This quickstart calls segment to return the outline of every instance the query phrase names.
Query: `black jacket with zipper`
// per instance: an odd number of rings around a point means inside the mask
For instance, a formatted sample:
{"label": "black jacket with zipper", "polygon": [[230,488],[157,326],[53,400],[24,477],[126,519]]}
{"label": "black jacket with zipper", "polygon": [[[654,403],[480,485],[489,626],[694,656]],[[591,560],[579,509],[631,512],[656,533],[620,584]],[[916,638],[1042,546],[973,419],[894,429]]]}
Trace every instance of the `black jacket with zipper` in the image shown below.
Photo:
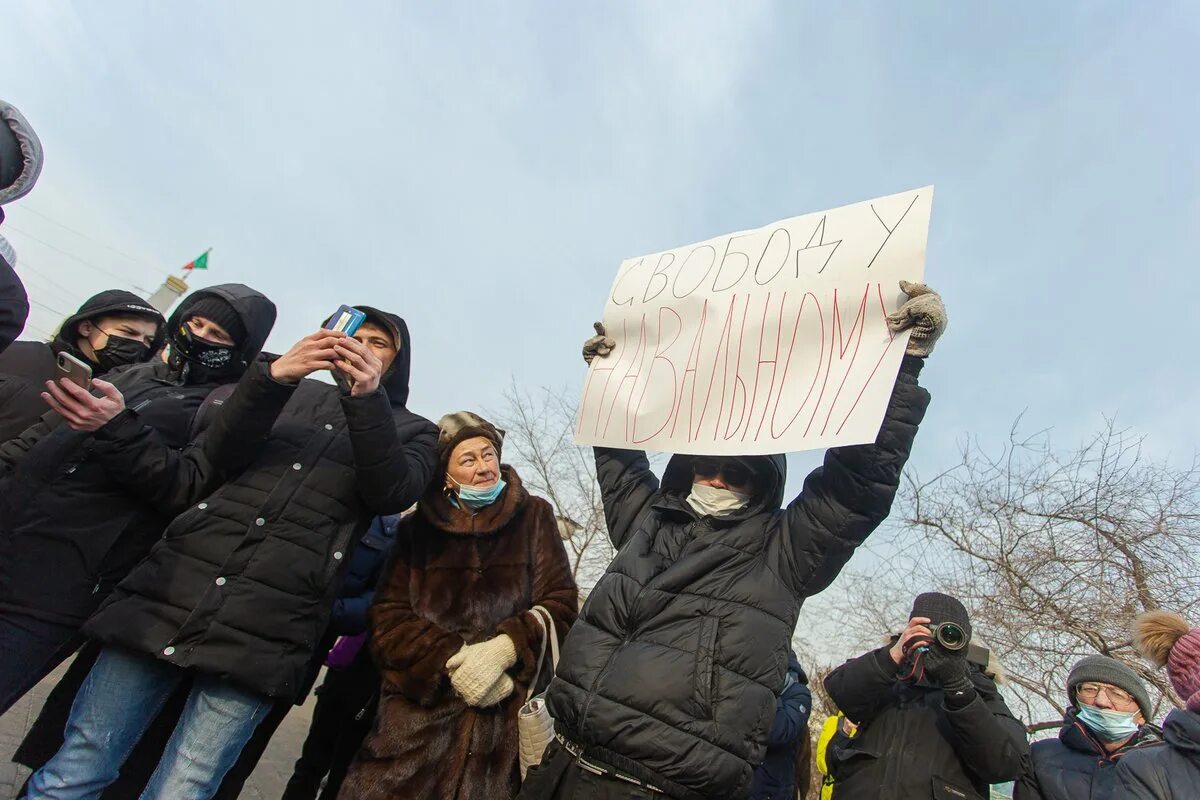
{"label": "black jacket with zipper", "polygon": [[[0,461],[6,472],[0,480],[0,612],[24,614],[66,625],[81,625],[128,570],[144,556],[169,523],[172,515],[143,501],[142,487],[127,484],[97,455],[98,435],[72,430],[50,412],[46,417],[0,447]],[[197,432],[196,416],[204,401],[222,383],[216,380],[191,381],[179,366],[156,361],[118,369],[109,378],[125,397],[127,425],[173,452],[185,447]],[[222,297],[238,312],[249,334],[239,351],[246,360],[256,357],[274,324],[275,308],[267,298],[248,287],[230,284],[193,292],[172,316],[170,324],[180,324],[189,304],[210,295]]]}
{"label": "black jacket with zipper", "polygon": [[1076,709],[1070,707],[1057,737],[1034,742],[1030,747],[1029,764],[1015,787],[1014,800],[1116,800],[1115,773],[1120,759],[1134,751],[1163,745],[1161,730],[1152,724],[1143,724],[1130,740],[1114,751],[1108,752],[1093,734],[1076,718]]}
{"label": "black jacket with zipper", "polygon": [[1162,727],[1165,746],[1140,750],[1122,759],[1116,770],[1116,796],[1125,800],[1193,800],[1200,797],[1200,713],[1175,708],[1167,715]]}
{"label": "black jacket with zipper", "polygon": [[618,553],[590,595],[564,645],[558,670],[546,697],[560,734],[584,747],[586,755],[647,782],[677,799],[738,798],[748,794],[754,767],[762,761],[788,663],[788,646],[803,600],[828,586],[856,549],[887,516],[930,395],[916,383],[923,361],[905,356],[876,442],[828,450],[823,466],[808,476],[801,495],[781,510],[786,469],[783,455],[744,458],[757,474],[757,491],[749,507],[725,519],[701,518],[685,503],[692,481],[690,456],[673,456],[660,484],[641,451],[596,448],[596,463],[609,533]]}
{"label": "black jacket with zipper", "polygon": [[855,736],[833,756],[834,800],[987,800],[990,785],[1018,778],[1029,752],[1023,724],[1012,715],[993,682],[972,663],[969,673],[977,695],[963,708],[947,708],[942,688],[922,682],[904,682],[886,647],[848,661],[826,676],[824,685],[833,702],[850,719],[860,726]]}
{"label": "black jacket with zipper", "polygon": [[[420,496],[436,470],[436,426],[407,410],[409,342],[403,320],[392,317],[402,335],[401,350],[378,391],[357,398],[315,379],[289,386],[272,380],[265,362],[252,366],[217,421],[184,455],[150,446],[125,424],[105,426],[103,456],[114,470],[143,488],[149,500],[168,512],[180,513],[148,555],[129,575],[85,627],[85,633],[105,643],[211,675],[278,700],[291,701],[306,688],[308,665],[327,625],[349,552],[375,515],[401,512]],[[212,492],[211,478],[232,457],[236,463],[247,452],[246,438],[266,439],[244,470],[224,469],[235,476]],[[243,411],[255,419],[238,419]]]}

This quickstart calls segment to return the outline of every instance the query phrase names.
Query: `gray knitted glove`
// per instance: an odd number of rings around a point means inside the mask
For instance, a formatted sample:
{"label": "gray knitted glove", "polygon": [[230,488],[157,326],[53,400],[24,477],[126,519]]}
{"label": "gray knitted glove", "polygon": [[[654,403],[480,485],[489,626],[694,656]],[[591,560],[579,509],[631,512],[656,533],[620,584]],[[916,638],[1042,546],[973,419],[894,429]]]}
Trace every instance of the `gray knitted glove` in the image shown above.
{"label": "gray knitted glove", "polygon": [[910,297],[895,313],[887,316],[888,327],[896,333],[911,328],[912,333],[906,349],[907,354],[923,358],[928,356],[932,351],[936,342],[948,326],[948,319],[943,301],[938,293],[924,284],[900,281],[900,289]]}
{"label": "gray knitted glove", "polygon": [[615,347],[615,340],[607,336],[604,324],[600,322],[595,322],[594,327],[596,335],[587,339],[583,346],[583,357],[586,364],[590,365],[595,356],[607,357]]}

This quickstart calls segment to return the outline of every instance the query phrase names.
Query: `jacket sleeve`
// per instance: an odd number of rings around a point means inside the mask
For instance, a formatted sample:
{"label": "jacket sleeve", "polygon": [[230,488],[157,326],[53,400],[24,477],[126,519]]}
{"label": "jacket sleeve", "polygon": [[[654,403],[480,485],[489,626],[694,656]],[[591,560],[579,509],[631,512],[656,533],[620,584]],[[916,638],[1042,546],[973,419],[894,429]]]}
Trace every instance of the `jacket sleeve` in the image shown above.
{"label": "jacket sleeve", "polygon": [[342,403],[354,455],[357,492],[367,508],[377,514],[399,513],[417,501],[434,476],[437,464],[437,429],[431,422],[418,418],[420,426],[403,436],[396,423],[392,407],[385,392],[379,390],[359,398],[344,394]]}
{"label": "jacket sleeve", "polygon": [[185,449],[177,450],[164,443],[153,429],[141,424],[135,412],[127,409],[94,433],[95,454],[105,465],[114,481],[137,492],[138,496],[161,512],[173,516],[214,491],[230,476],[239,472],[251,463],[267,440],[275,421],[298,384],[282,384],[270,377],[268,362],[260,360],[251,365],[230,398],[213,417],[205,431]]}
{"label": "jacket sleeve", "polygon": [[778,699],[776,713],[768,738],[768,746],[775,747],[789,745],[798,740],[801,734],[807,731],[807,725],[811,707],[811,693],[808,687],[802,683],[797,682],[789,685]]}
{"label": "jacket sleeve", "polygon": [[412,607],[410,590],[411,570],[411,549],[407,539],[409,533],[404,525],[398,533],[393,558],[388,566],[369,613],[370,647],[385,686],[424,706],[433,706],[450,686],[445,664],[465,643],[462,637],[418,615]]}
{"label": "jacket sleeve", "polygon": [[897,678],[897,669],[886,648],[880,648],[848,661],[828,674],[823,681],[827,693],[845,717],[859,725],[867,724],[891,701]]}
{"label": "jacket sleeve", "polygon": [[650,469],[649,461],[643,451],[596,447],[594,450],[598,483],[600,487],[607,526],[610,538],[615,548],[619,550],[629,535],[633,524],[648,506],[659,488],[659,480]]}
{"label": "jacket sleeve", "polygon": [[0,468],[5,472],[15,469],[25,458],[34,446],[53,431],[62,420],[56,412],[49,412],[41,419],[32,425],[23,432],[0,445]]}
{"label": "jacket sleeve", "polygon": [[330,623],[331,632],[338,636],[354,635],[362,633],[367,630],[368,622],[368,610],[374,599],[375,593],[374,587],[370,587],[357,595],[339,598],[335,602]]}
{"label": "jacket sleeve", "polygon": [[1160,770],[1153,768],[1152,758],[1146,758],[1154,752],[1150,751],[1142,754],[1134,753],[1124,757],[1119,761],[1114,778],[1115,790],[1113,796],[1128,800],[1168,800],[1184,795],[1172,793],[1171,789],[1162,778]]}
{"label": "jacket sleeve", "polygon": [[1015,783],[1014,789],[1013,800],[1046,800],[1042,792],[1031,754],[1022,764],[1022,773]]}
{"label": "jacket sleeve", "polygon": [[1029,756],[1029,746],[1024,725],[1013,716],[991,680],[973,669],[971,676],[977,691],[976,697],[967,705],[959,709],[942,707],[952,731],[951,743],[962,762],[968,765],[974,774],[986,783],[998,783],[1018,779]]}
{"label": "jacket sleeve", "polygon": [[29,312],[29,303],[23,284],[13,268],[4,257],[0,254],[0,352],[4,351],[19,336],[25,325]]}
{"label": "jacket sleeve", "polygon": [[823,464],[806,478],[802,492],[786,509],[784,524],[784,552],[789,563],[785,574],[789,576],[794,590],[799,596],[812,596],[827,588],[855,551],[888,515],[918,428],[929,403],[929,394],[917,382],[923,360],[906,355],[901,365],[884,418],[875,442],[871,444],[833,448],[827,451]]}
{"label": "jacket sleeve", "polygon": [[[532,606],[540,605],[549,611],[554,621],[560,647],[578,614],[578,591],[551,505],[541,498],[530,496],[526,502],[529,506],[527,518],[532,528],[530,543],[532,571]],[[543,628],[531,611],[525,611],[499,623],[498,632],[509,635],[514,643],[517,655],[517,662],[510,671],[515,683],[522,687],[528,687],[537,670],[538,658],[544,635]],[[548,647],[542,676],[550,673],[550,652]]]}

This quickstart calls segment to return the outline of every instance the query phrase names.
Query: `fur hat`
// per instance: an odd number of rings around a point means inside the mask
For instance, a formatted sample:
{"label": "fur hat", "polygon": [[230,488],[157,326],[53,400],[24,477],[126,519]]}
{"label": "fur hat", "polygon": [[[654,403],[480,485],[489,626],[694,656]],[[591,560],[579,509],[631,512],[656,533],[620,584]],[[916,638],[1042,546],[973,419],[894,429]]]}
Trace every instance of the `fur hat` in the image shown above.
{"label": "fur hat", "polygon": [[1139,616],[1134,629],[1135,644],[1143,655],[1161,667],[1165,666],[1172,686],[1190,711],[1200,713],[1200,628],[1190,628],[1187,622],[1179,615],[1163,611],[1152,611]]}
{"label": "fur hat", "polygon": [[961,627],[970,642],[972,631],[968,613],[964,605],[954,597],[936,592],[928,592],[919,595],[915,599],[910,618],[923,617],[930,619],[932,624],[951,622]]}
{"label": "fur hat", "polygon": [[504,432],[473,412],[461,411],[445,415],[439,421],[438,452],[440,465],[444,470],[455,447],[464,440],[476,437],[483,437],[489,439],[495,447],[498,461],[501,456]]}
{"label": "fur hat", "polygon": [[1079,704],[1076,695],[1077,685],[1087,682],[1105,683],[1121,689],[1133,696],[1146,721],[1153,719],[1153,707],[1145,685],[1135,672],[1124,664],[1112,658],[1100,655],[1090,655],[1076,662],[1071,669],[1067,681],[1068,696],[1071,704],[1078,708]]}

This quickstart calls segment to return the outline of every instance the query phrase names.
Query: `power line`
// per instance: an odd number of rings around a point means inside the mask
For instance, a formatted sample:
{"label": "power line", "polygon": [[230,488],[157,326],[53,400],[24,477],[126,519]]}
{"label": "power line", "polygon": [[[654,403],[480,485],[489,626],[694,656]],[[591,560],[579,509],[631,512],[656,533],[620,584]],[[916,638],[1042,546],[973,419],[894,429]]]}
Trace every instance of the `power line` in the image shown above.
{"label": "power line", "polygon": [[54,219],[49,216],[22,203],[20,207],[20,213],[30,213],[46,221],[74,234],[79,237],[92,242],[119,255],[128,260],[148,269],[154,269],[139,259],[114,247],[96,239]]}
{"label": "power line", "polygon": [[[18,270],[18,274],[26,281],[33,279],[39,280],[49,284],[57,289],[67,293],[75,297],[82,297],[78,292],[63,285],[46,276],[43,272],[26,272],[23,270]],[[22,259],[21,264],[28,264],[26,260]]]}
{"label": "power line", "polygon": [[137,285],[127,278],[112,271],[97,265],[45,241],[25,231],[10,224],[6,226],[6,231],[14,232],[61,254],[83,265],[121,281],[144,293],[150,293],[145,289]]}
{"label": "power line", "polygon": [[52,313],[57,314],[65,318],[71,316],[71,312],[65,312],[47,305],[31,298],[28,301],[33,305],[37,306]]}

